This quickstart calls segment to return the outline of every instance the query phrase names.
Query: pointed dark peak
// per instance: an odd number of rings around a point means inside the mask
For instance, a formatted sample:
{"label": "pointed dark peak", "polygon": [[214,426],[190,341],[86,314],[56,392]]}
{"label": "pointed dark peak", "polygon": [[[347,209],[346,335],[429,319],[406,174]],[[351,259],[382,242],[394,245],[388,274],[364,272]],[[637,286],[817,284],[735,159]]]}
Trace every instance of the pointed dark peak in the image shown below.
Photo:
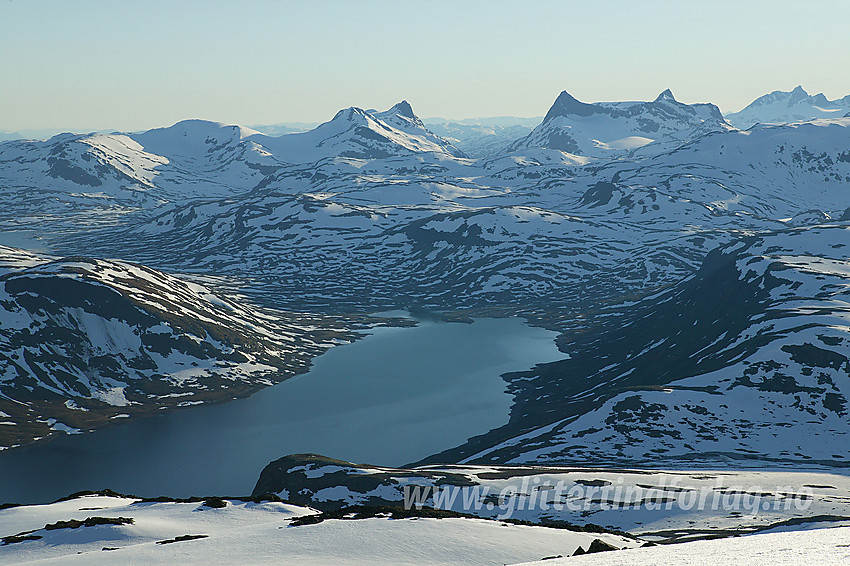
{"label": "pointed dark peak", "polygon": [[823,93],[819,93],[812,97],[812,101],[815,105],[819,105],[824,106],[828,105],[830,102]]}
{"label": "pointed dark peak", "polygon": [[562,91],[544,118],[543,123],[551,119],[560,116],[588,116],[598,112],[600,110],[594,105],[581,102],[572,96],[566,91]]}
{"label": "pointed dark peak", "polygon": [[668,88],[659,94],[655,101],[656,102],[667,100],[676,102],[676,100],[671,90]]}
{"label": "pointed dark peak", "polygon": [[808,93],[802,88],[803,87],[799,85],[791,91],[791,95],[789,99],[789,104],[793,104],[809,97]]}
{"label": "pointed dark peak", "polygon": [[393,106],[389,112],[415,119],[416,117],[414,113],[410,104],[406,100],[402,100],[402,101]]}

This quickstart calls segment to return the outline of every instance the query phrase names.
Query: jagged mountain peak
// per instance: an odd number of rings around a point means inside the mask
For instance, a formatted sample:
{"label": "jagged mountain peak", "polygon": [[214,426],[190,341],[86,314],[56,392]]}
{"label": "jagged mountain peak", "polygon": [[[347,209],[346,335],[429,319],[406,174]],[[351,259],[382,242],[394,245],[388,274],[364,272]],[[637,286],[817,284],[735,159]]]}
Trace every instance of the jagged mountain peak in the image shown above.
{"label": "jagged mountain peak", "polygon": [[421,120],[414,112],[411,106],[406,100],[402,101],[394,105],[386,111],[380,112],[370,109],[369,113],[375,118],[392,126],[403,129],[412,127],[424,130],[427,129]]}
{"label": "jagged mountain peak", "polygon": [[509,147],[510,151],[538,148],[556,150],[570,154],[597,157],[620,157],[655,142],[678,144],[712,131],[722,131],[729,128],[717,107],[711,104],[685,104],[676,100],[671,90],[666,88],[654,101],[638,102],[599,102],[590,104],[581,102],[566,91],[562,91],[540,125],[526,137],[516,141]]}
{"label": "jagged mountain peak", "polygon": [[653,102],[660,102],[666,100],[677,102],[671,90],[668,88],[659,94]]}
{"label": "jagged mountain peak", "polygon": [[411,106],[405,99],[384,112],[352,106],[338,111],[332,119],[307,132],[288,134],[272,140],[264,140],[264,144],[284,161],[294,163],[312,162],[327,157],[338,157],[362,159],[379,159],[421,152],[431,152],[446,153],[455,157],[466,157],[462,152],[443,139],[429,131],[415,114]]}
{"label": "jagged mountain peak", "polygon": [[797,122],[823,118],[836,118],[841,116],[850,109],[850,96],[830,101],[822,92],[811,96],[801,85],[797,85],[793,90],[789,91],[776,90],[759,97],[739,112],[728,114],[727,119],[738,128],[747,128],[757,123],[764,123],[768,124]]}
{"label": "jagged mountain peak", "polygon": [[379,127],[384,126],[415,125],[424,128],[424,124],[421,121],[415,114],[411,106],[405,99],[385,111],[379,111],[372,109],[365,109],[354,106],[340,110],[329,123],[352,122],[359,124],[371,124]]}
{"label": "jagged mountain peak", "polygon": [[410,118],[418,119],[416,115],[415,115],[411,106],[407,100],[402,100],[386,112],[393,113]]}
{"label": "jagged mountain peak", "polygon": [[544,118],[544,123],[558,116],[568,116],[572,115],[581,116],[588,116],[597,112],[597,108],[595,105],[581,102],[564,90],[558,96]]}
{"label": "jagged mountain peak", "polygon": [[801,85],[797,85],[791,92],[788,100],[788,104],[791,105],[810,97],[809,94],[803,89]]}
{"label": "jagged mountain peak", "polygon": [[823,93],[819,93],[817,94],[812,96],[811,98],[813,103],[817,105],[825,105],[829,104],[829,101]]}

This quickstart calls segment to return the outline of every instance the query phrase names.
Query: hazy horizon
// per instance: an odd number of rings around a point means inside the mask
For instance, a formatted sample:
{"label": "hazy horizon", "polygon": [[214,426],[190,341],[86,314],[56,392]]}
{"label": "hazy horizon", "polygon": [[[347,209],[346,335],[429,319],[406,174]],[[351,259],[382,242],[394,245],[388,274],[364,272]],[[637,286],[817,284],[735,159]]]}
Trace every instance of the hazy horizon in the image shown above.
{"label": "hazy horizon", "polygon": [[844,23],[850,18],[850,4],[829,0],[801,4],[782,0],[765,7],[762,3],[724,0],[705,7],[656,0],[638,4],[620,1],[584,3],[531,0],[520,5],[506,1],[452,3],[440,0],[424,5],[373,0],[354,4],[329,0],[306,5],[295,2],[148,2],[143,5],[87,0],[71,3],[50,0],[8,1],[0,4],[0,71],[5,78],[0,89],[0,130],[143,130],[193,118],[245,125],[326,121],[344,107],[385,108],[405,98],[420,116],[456,119],[498,116],[542,116],[563,89],[582,101],[651,100],[667,87],[684,103],[714,102],[726,113],[737,111],[768,91],[793,89],[799,83],[812,94],[823,92],[830,100],[848,94],[847,80],[837,70],[846,67],[848,42]]}

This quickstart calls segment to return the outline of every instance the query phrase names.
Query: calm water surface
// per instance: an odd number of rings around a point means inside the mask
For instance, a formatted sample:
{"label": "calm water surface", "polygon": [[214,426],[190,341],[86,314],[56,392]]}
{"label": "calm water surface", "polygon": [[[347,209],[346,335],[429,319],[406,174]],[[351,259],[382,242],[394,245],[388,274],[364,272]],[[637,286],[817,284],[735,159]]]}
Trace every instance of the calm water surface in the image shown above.
{"label": "calm water surface", "polygon": [[210,494],[249,495],[264,465],[290,453],[313,452],[356,462],[399,466],[452,447],[507,422],[511,400],[500,374],[532,368],[534,364],[563,358],[554,345],[555,333],[526,325],[520,318],[504,319],[480,319],[471,324],[420,321],[417,327],[376,329],[370,336],[353,344],[336,347],[314,360],[312,371],[242,399],[216,405],[194,407],[121,424],[89,434],[62,437],[43,444],[0,453],[0,501],[44,502],[84,489],[109,489],[146,496],[169,495],[179,497]]}

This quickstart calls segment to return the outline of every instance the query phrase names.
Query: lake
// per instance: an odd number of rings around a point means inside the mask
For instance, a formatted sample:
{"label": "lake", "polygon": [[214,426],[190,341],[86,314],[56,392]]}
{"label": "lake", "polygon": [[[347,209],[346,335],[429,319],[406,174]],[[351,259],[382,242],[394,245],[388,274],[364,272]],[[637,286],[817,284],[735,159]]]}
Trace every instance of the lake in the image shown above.
{"label": "lake", "polygon": [[264,465],[286,454],[311,452],[360,463],[394,466],[412,462],[454,446],[507,422],[512,400],[500,375],[564,357],[555,346],[556,333],[529,326],[519,318],[479,319],[470,324],[419,320],[416,327],[377,328],[361,341],[333,348],[315,359],[309,372],[258,392],[248,398],[178,410],[117,425],[88,434],[61,437],[42,443],[0,453],[0,502],[47,502],[76,491],[106,489],[144,496],[249,495]]}

